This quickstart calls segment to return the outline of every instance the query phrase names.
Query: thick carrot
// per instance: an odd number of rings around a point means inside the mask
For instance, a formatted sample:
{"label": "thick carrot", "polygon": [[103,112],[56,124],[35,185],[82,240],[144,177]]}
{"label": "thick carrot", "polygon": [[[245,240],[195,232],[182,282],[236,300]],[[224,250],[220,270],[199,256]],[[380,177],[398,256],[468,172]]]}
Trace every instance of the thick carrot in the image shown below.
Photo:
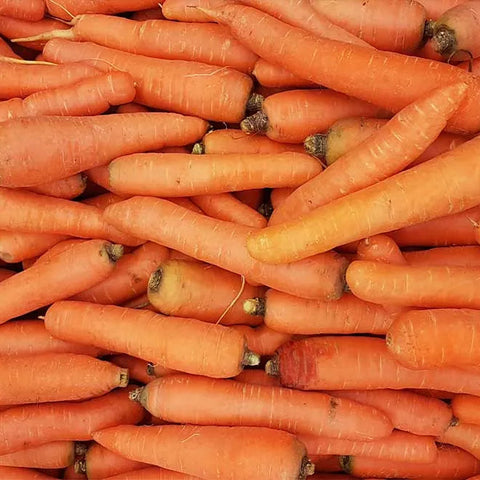
{"label": "thick carrot", "polygon": [[305,80],[278,66],[270,63],[265,60],[260,58],[256,62],[252,72],[259,84],[268,87],[282,87],[297,88],[314,87],[317,85],[312,82]]}
{"label": "thick carrot", "polygon": [[426,36],[426,12],[423,6],[415,1],[407,0],[392,0],[387,5],[381,0],[370,0],[366,3],[362,0],[312,0],[311,5],[318,14],[344,29],[378,49],[410,54],[418,48]]}
{"label": "thick carrot", "polygon": [[469,395],[455,395],[452,400],[451,404],[454,415],[462,422],[468,424],[480,425],[480,412],[479,408],[480,404],[480,400],[478,397]]}
{"label": "thick carrot", "polygon": [[151,153],[127,155],[116,159],[108,167],[108,183],[111,190],[119,194],[130,195],[146,195],[166,197],[178,197],[222,193],[241,190],[270,187],[290,187],[299,186],[322,171],[320,163],[315,159],[305,154],[289,152],[270,154],[221,154],[199,155],[164,153]]}
{"label": "thick carrot", "polygon": [[27,448],[10,454],[0,455],[0,465],[13,467],[44,468],[53,469],[66,467],[73,463],[75,456],[75,444],[71,441],[57,441],[34,447]]}
{"label": "thick carrot", "polygon": [[[133,460],[141,461],[191,475],[199,475],[206,479],[244,480],[254,478],[261,478],[266,480],[282,478],[286,480],[304,480],[308,475],[313,474],[313,466],[305,455],[305,447],[290,433],[259,427],[233,427],[177,425],[164,425],[166,426],[141,427],[122,426],[108,429],[94,433],[94,439],[104,446]],[[265,449],[267,445],[272,450],[265,456]]]}
{"label": "thick carrot", "polygon": [[52,337],[46,329],[43,320],[17,320],[0,325],[0,355],[17,356],[33,355],[45,353],[73,353],[94,356],[99,356],[105,352],[98,348],[87,345],[65,342]]}
{"label": "thick carrot", "polygon": [[[55,336],[64,340],[75,338],[79,342],[99,346],[108,350],[124,353],[171,368],[195,374],[227,378],[239,374],[245,364],[255,365],[259,363],[259,356],[247,350],[244,336],[240,333],[223,326],[210,324],[196,320],[177,317],[167,317],[147,311],[78,302],[57,302],[47,311],[45,322],[47,329]],[[130,336],[120,334],[122,324],[124,329],[131,330]]]}
{"label": "thick carrot", "polygon": [[334,302],[328,302],[317,300],[310,300],[297,297],[269,288],[263,298],[250,298],[243,303],[243,308],[249,314],[264,315],[265,325],[278,332],[293,334],[304,334],[308,335],[325,334],[349,334],[360,333],[385,334],[393,321],[382,306],[363,301],[350,294],[345,294],[338,300]]}
{"label": "thick carrot", "polygon": [[297,438],[305,444],[309,456],[314,457],[317,455],[352,455],[366,457],[371,457],[399,462],[424,463],[430,463],[435,461],[437,454],[437,448],[433,437],[414,435],[415,434],[394,430],[390,436],[370,441],[359,441],[343,439],[334,439],[317,433],[313,434],[299,434]]}
{"label": "thick carrot", "polygon": [[[104,217],[108,222],[119,227],[124,231],[134,231],[141,237],[164,245],[198,259],[245,276],[248,282],[257,282],[288,293],[308,298],[331,300],[340,298],[344,290],[343,275],[348,260],[333,252],[314,257],[298,263],[273,266],[256,261],[249,254],[245,246],[248,235],[255,231],[251,228],[214,219],[195,213],[162,199],[143,197],[134,198],[112,205],[105,210]],[[152,219],[162,218],[162,229],[156,228],[156,221]],[[196,242],[192,242],[192,230]]]}
{"label": "thick carrot", "polygon": [[433,463],[421,464],[417,464],[409,462],[393,462],[389,460],[383,460],[366,457],[354,456],[347,456],[340,458],[344,471],[363,478],[371,476],[379,477],[420,479],[425,480],[430,479],[463,480],[467,477],[480,472],[480,461],[468,453],[461,449],[447,445],[439,445],[437,457]]}
{"label": "thick carrot", "polygon": [[465,3],[466,0],[416,0],[426,8],[427,18],[431,19],[436,20],[445,12],[450,9],[460,4]]}
{"label": "thick carrot", "polygon": [[358,99],[331,90],[321,89],[312,89],[308,90],[291,90],[272,95],[265,99],[262,106],[262,110],[245,119],[240,123],[243,131],[250,134],[257,133],[265,134],[272,140],[285,143],[302,143],[306,137],[315,133],[327,130],[334,122],[342,118],[354,116],[377,116],[384,117],[390,115],[386,111],[376,106]]}
{"label": "thick carrot", "polygon": [[416,265],[443,265],[450,266],[473,267],[480,267],[480,246],[453,246],[451,247],[445,247],[433,248],[425,250],[413,250],[403,252],[404,256],[409,264]]}
{"label": "thick carrot", "polygon": [[67,199],[72,199],[78,197],[85,191],[87,183],[86,175],[81,174],[76,174],[66,178],[57,180],[47,183],[34,186],[27,188],[31,191],[44,195]]}
{"label": "thick carrot", "polygon": [[451,425],[442,435],[437,438],[437,441],[457,446],[468,452],[478,459],[480,459],[480,426],[460,422]]}
{"label": "thick carrot", "polygon": [[[422,97],[403,109],[375,133],[357,147],[341,157],[321,174],[295,191],[273,214],[269,224],[274,225],[296,218],[332,201],[375,184],[401,171],[426,150],[445,127],[448,120],[456,110],[466,94],[466,84],[458,83],[436,90]],[[420,131],[417,124],[426,125]]]}
{"label": "thick carrot", "polygon": [[392,422],[396,429],[405,431],[420,435],[440,436],[454,420],[451,409],[442,401],[436,398],[426,396],[406,390],[339,390],[330,392],[334,397],[347,398],[363,404],[372,406],[385,413]]}
{"label": "thick carrot", "polygon": [[[114,270],[116,261],[121,257],[123,249],[120,245],[114,245],[101,240],[92,240],[76,245],[46,262],[36,267],[34,266],[3,281],[0,286],[0,295],[2,299],[2,307],[0,315],[0,323],[32,311],[85,290],[107,278]],[[46,284],[49,288],[45,289]]]}
{"label": "thick carrot", "polygon": [[56,480],[55,477],[48,475],[42,473],[36,470],[16,467],[0,466],[0,475],[4,478],[10,480]]}
{"label": "thick carrot", "polygon": [[[245,74],[229,68],[214,66],[196,62],[159,59],[124,52],[87,42],[83,43],[59,39],[48,41],[43,53],[47,59],[56,63],[69,63],[73,61],[87,60],[103,71],[122,70],[130,73],[136,84],[137,91],[136,102],[158,109],[194,115],[207,119],[236,123],[244,117],[253,84],[251,78]],[[200,97],[197,92],[203,93]]]}
{"label": "thick carrot", "polygon": [[[448,126],[450,131],[473,133],[480,129],[480,113],[476,108],[480,94],[479,78],[453,66],[415,57],[407,57],[397,53],[374,50],[321,37],[317,38],[250,7],[233,5],[229,5],[215,10],[203,10],[218,22],[229,26],[233,35],[253,51],[266,60],[279,65],[301,77],[337,91],[373,103],[390,111],[396,112],[426,93],[436,88],[456,82],[466,82],[469,86],[467,97],[457,112],[450,120]],[[404,81],[409,78],[408,86]]]}
{"label": "thick carrot", "polygon": [[148,371],[149,363],[143,360],[124,354],[119,354],[109,357],[108,356],[108,361],[123,368],[128,369],[129,373],[129,378],[136,381],[144,384],[148,383],[154,379],[155,377],[149,374]]}
{"label": "thick carrot", "polygon": [[277,378],[266,374],[265,370],[255,369],[245,369],[238,375],[234,379],[235,381],[253,385],[275,386],[279,387],[280,383]]}
{"label": "thick carrot", "polygon": [[195,477],[190,475],[161,468],[157,467],[149,467],[143,469],[116,475],[111,477],[106,478],[103,480],[200,480],[199,477]]}
{"label": "thick carrot", "polygon": [[0,440],[0,455],[7,454],[27,448],[55,441],[71,440],[86,441],[92,440],[92,433],[101,429],[123,424],[137,424],[144,418],[144,411],[137,403],[129,401],[127,390],[118,390],[101,397],[81,402],[61,402],[13,407],[0,413],[2,432]]}
{"label": "thick carrot", "polygon": [[42,19],[45,12],[45,4],[43,0],[4,0],[0,7],[0,15],[3,15],[11,17],[34,22]]}
{"label": "thick carrot", "polygon": [[[205,425],[221,425],[232,426],[237,425],[267,427],[297,433],[323,435],[336,438],[367,441],[388,436],[392,429],[390,421],[384,414],[375,409],[347,400],[338,399],[322,393],[303,392],[271,386],[247,384],[230,380],[209,379],[204,377],[181,375],[170,375],[156,380],[131,393],[130,397],[139,402],[153,415],[173,423]],[[192,402],[193,398],[209,398],[206,402]]]}
{"label": "thick carrot", "polygon": [[266,364],[267,373],[278,375],[284,386],[308,390],[364,389],[369,390],[383,389],[424,388],[427,384],[430,389],[444,390],[456,393],[467,393],[477,395],[480,391],[480,379],[477,372],[458,368],[446,368],[427,370],[411,370],[401,365],[390,355],[383,339],[370,337],[326,336],[293,341],[280,347],[275,357]]}
{"label": "thick carrot", "polygon": [[[242,304],[247,298],[262,296],[264,289],[260,287],[253,286],[247,283],[243,284],[242,279],[235,274],[212,265],[184,260],[169,259],[161,263],[157,270],[150,278],[148,293],[148,299],[155,309],[166,315],[194,318],[207,322],[214,323],[219,322],[224,325],[240,324],[251,325],[259,325],[262,320],[260,316],[248,315],[243,311]],[[228,308],[236,300],[235,304]]]}
{"label": "thick carrot", "polygon": [[141,246],[131,253],[124,256],[118,261],[116,268],[109,277],[92,287],[72,297],[72,300],[75,300],[100,304],[111,304],[118,305],[138,296],[147,291],[147,288],[150,275],[156,270],[157,266],[168,258],[169,254],[168,249],[160,245],[149,242]]}
{"label": "thick carrot", "polygon": [[285,333],[275,331],[265,325],[261,325],[256,327],[252,327],[245,325],[235,325],[231,327],[244,335],[250,348],[261,356],[268,356],[273,355],[280,346],[291,340],[292,335]]}

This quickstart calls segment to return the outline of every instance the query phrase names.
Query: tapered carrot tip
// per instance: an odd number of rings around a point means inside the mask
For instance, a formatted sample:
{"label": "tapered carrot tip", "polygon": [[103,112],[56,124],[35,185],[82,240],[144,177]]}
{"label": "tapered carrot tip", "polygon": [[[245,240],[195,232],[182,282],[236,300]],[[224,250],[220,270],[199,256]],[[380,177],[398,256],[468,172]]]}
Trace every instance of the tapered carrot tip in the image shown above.
{"label": "tapered carrot tip", "polygon": [[87,444],[83,442],[76,442],[74,448],[76,457],[80,457],[84,456],[87,452],[88,448]]}
{"label": "tapered carrot tip", "polygon": [[131,391],[129,394],[129,399],[136,402],[140,404],[144,407],[146,406],[147,398],[147,393],[145,387],[140,387]]}
{"label": "tapered carrot tip", "polygon": [[156,293],[159,291],[162,281],[163,275],[163,271],[162,266],[155,271],[155,272],[151,274],[148,285],[148,290],[151,292]]}
{"label": "tapered carrot tip", "polygon": [[112,263],[116,263],[122,256],[124,252],[124,248],[122,245],[116,244],[107,244],[105,247],[105,251],[108,256],[108,257]]}
{"label": "tapered carrot tip", "polygon": [[85,474],[87,473],[86,460],[84,459],[76,459],[74,465],[74,469],[75,473],[80,474]]}
{"label": "tapered carrot tip", "polygon": [[267,115],[264,112],[260,111],[250,116],[245,118],[240,124],[241,130],[248,134],[266,133],[268,130],[269,123]]}
{"label": "tapered carrot tip", "polygon": [[273,207],[271,203],[272,202],[263,202],[258,208],[258,212],[263,216],[268,219],[270,218],[273,212]]}
{"label": "tapered carrot tip", "polygon": [[279,360],[278,356],[274,356],[271,360],[267,361],[265,365],[265,372],[270,376],[279,377],[280,375],[280,369]]}
{"label": "tapered carrot tip", "polygon": [[323,134],[317,134],[309,136],[305,139],[304,143],[304,147],[307,153],[317,158],[324,158],[327,153],[327,135]]}
{"label": "tapered carrot tip", "polygon": [[339,459],[340,466],[344,472],[350,474],[352,470],[352,460],[351,456],[341,456]]}
{"label": "tapered carrot tip", "polygon": [[127,387],[129,382],[129,373],[128,369],[121,369],[120,373],[119,384],[118,386],[122,388]]}
{"label": "tapered carrot tip", "polygon": [[310,460],[308,457],[303,457],[299,476],[299,480],[305,480],[307,476],[313,475],[315,472],[315,466]]}
{"label": "tapered carrot tip", "polygon": [[192,154],[199,155],[201,155],[205,154],[205,145],[202,143],[195,143],[192,149]]}
{"label": "tapered carrot tip", "polygon": [[265,314],[266,303],[264,298],[254,298],[245,300],[243,304],[243,308],[244,312],[250,315],[255,316],[264,316]]}
{"label": "tapered carrot tip", "polygon": [[259,94],[254,92],[250,96],[247,102],[246,109],[247,112],[257,112],[261,111],[264,102],[264,98],[263,96]]}
{"label": "tapered carrot tip", "polygon": [[13,58],[12,57],[0,56],[0,61],[8,63],[13,63],[29,65],[58,65],[55,63],[44,61],[28,60]]}
{"label": "tapered carrot tip", "polygon": [[258,354],[247,349],[244,354],[243,360],[242,361],[242,365],[245,366],[257,366],[261,363],[261,358]]}
{"label": "tapered carrot tip", "polygon": [[24,43],[40,41],[48,41],[54,39],[60,38],[70,40],[75,40],[75,33],[71,30],[52,30],[54,31],[45,32],[34,36],[26,37],[11,39],[10,41],[14,43],[18,43],[20,42]]}

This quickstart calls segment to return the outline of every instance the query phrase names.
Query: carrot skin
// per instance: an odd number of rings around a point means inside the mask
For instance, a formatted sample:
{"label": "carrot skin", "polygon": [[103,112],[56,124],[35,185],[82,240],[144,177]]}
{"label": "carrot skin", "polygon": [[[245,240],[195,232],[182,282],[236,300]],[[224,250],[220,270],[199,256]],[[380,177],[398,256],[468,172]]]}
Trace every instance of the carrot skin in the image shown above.
{"label": "carrot skin", "polygon": [[418,0],[418,3],[422,4],[426,10],[427,18],[431,19],[436,20],[445,12],[450,9],[458,5],[466,2],[468,0]]}
{"label": "carrot skin", "polygon": [[451,425],[436,441],[449,444],[459,447],[473,455],[475,458],[480,459],[480,426],[468,424],[461,422]]}
{"label": "carrot skin", "polygon": [[194,476],[157,467],[149,467],[140,470],[136,470],[131,472],[127,472],[103,479],[106,480],[200,480],[199,477]]}
{"label": "carrot skin", "polygon": [[20,19],[34,22],[42,19],[45,12],[45,3],[41,0],[29,0],[25,1],[19,0],[5,0],[0,7],[0,15],[4,15]]}
{"label": "carrot skin", "polygon": [[155,377],[147,372],[148,367],[149,363],[143,360],[124,354],[119,354],[112,356],[108,357],[108,361],[123,368],[128,369],[129,373],[129,378],[143,384],[149,383],[150,381],[154,380]]}
{"label": "carrot skin", "polygon": [[408,263],[414,265],[443,265],[450,266],[473,267],[480,267],[480,246],[453,246],[451,247],[446,247],[432,248],[425,250],[414,250],[402,252],[404,255]]}
{"label": "carrot skin", "polygon": [[87,184],[87,177],[83,174],[77,174],[66,178],[47,183],[29,187],[28,190],[43,195],[66,199],[73,199],[81,195],[85,191]]}
{"label": "carrot skin", "polygon": [[452,400],[452,407],[454,415],[462,422],[468,424],[480,425],[480,417],[478,407],[480,403],[479,399],[475,396],[467,395],[455,395]]}
{"label": "carrot skin", "polygon": [[71,441],[59,441],[47,443],[36,447],[28,448],[4,455],[0,455],[0,465],[4,466],[34,468],[51,469],[63,468],[68,466],[73,463],[75,456],[75,444]]}
{"label": "carrot skin", "polygon": [[262,59],[258,59],[253,69],[252,73],[260,84],[261,85],[266,87],[295,88],[316,87],[317,85],[307,80],[305,80],[276,65],[270,63]]}
{"label": "carrot skin", "polygon": [[7,478],[10,480],[56,480],[55,477],[48,475],[42,473],[37,470],[31,469],[27,469],[18,467],[14,467],[0,466],[0,474],[3,478]]}
{"label": "carrot skin", "polygon": [[232,328],[245,336],[247,343],[252,350],[262,356],[268,356],[273,355],[278,348],[285,343],[291,340],[292,336],[287,333],[278,332],[265,325],[261,325],[256,327],[252,327],[245,325],[233,325]]}

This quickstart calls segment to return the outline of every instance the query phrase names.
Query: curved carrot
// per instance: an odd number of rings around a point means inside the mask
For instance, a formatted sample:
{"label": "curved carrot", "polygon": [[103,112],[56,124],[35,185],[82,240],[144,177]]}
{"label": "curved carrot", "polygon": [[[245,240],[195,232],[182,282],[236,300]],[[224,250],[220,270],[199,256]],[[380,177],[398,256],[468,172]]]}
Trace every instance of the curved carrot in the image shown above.
{"label": "curved carrot", "polygon": [[87,184],[86,176],[82,174],[77,174],[66,178],[57,180],[47,183],[34,186],[27,188],[32,192],[64,199],[73,199],[81,195],[85,191]]}
{"label": "curved carrot", "polygon": [[480,425],[480,412],[479,408],[480,404],[480,400],[476,396],[466,395],[455,395],[451,402],[454,415],[462,422],[468,424]]}
{"label": "curved carrot", "polygon": [[427,18],[431,19],[436,20],[445,12],[450,9],[458,5],[466,2],[468,0],[417,0],[426,10]]}
{"label": "curved carrot", "polygon": [[255,63],[252,73],[255,77],[260,85],[267,87],[282,87],[297,88],[314,87],[317,85],[312,82],[300,78],[281,67],[270,63],[265,60],[260,58]]}
{"label": "curved carrot", "polygon": [[36,470],[16,467],[12,467],[2,466],[0,469],[0,474],[3,478],[7,478],[10,480],[56,480],[55,477],[48,475],[42,473]]}
{"label": "curved carrot", "polygon": [[244,335],[250,348],[261,356],[269,356],[274,354],[279,347],[291,339],[292,335],[287,333],[278,332],[265,325],[261,325],[256,327],[252,327],[245,325],[235,325],[231,327]]}
{"label": "curved carrot", "polygon": [[[245,245],[248,235],[255,230],[251,228],[214,219],[195,213],[162,199],[145,197],[134,198],[112,205],[105,210],[104,217],[110,224],[115,225],[125,231],[133,231],[141,237],[164,245],[198,259],[244,276],[248,282],[257,282],[298,296],[328,300],[338,299],[342,295],[344,287],[343,273],[346,266],[347,260],[334,252],[330,252],[298,263],[272,266],[256,261],[249,255]],[[154,219],[162,218],[162,229],[156,228]],[[192,230],[195,226],[195,242],[192,241]],[[225,244],[230,247],[225,251]]]}
{"label": "curved carrot", "polygon": [[451,247],[445,247],[433,248],[425,250],[415,250],[403,252],[404,256],[409,264],[416,265],[443,265],[450,266],[473,267],[480,267],[480,246],[453,246]]}
{"label": "curved carrot", "polygon": [[437,438],[437,441],[457,446],[468,452],[478,459],[480,459],[480,426],[467,424],[460,422],[459,423],[451,425],[441,436]]}
{"label": "curved carrot", "polygon": [[252,385],[277,386],[277,387],[281,386],[278,378],[267,375],[264,370],[256,369],[245,369],[238,375],[234,377],[235,381],[244,383]]}
{"label": "curved carrot", "polygon": [[[43,51],[45,58],[56,63],[68,63],[81,60],[88,61],[103,71],[123,70],[131,74],[136,84],[137,94],[135,101],[153,108],[198,116],[204,119],[237,123],[244,117],[253,84],[250,77],[233,69],[180,60],[165,60],[127,53],[88,42],[76,42],[60,39],[49,40]],[[198,92],[202,93],[199,97]]]}
{"label": "curved carrot", "polygon": [[[313,472],[313,466],[305,456],[305,447],[290,433],[259,427],[231,427],[175,425],[149,427],[135,427],[127,426],[115,427],[94,433],[94,438],[97,442],[117,453],[122,454],[133,460],[142,461],[173,470],[210,479],[243,480],[254,478],[262,478],[266,480],[283,478],[290,480],[303,480]],[[263,452],[267,444],[271,451],[267,457]]]}
{"label": "curved carrot", "polygon": [[[247,384],[230,380],[209,379],[204,377],[181,375],[170,375],[156,380],[131,393],[131,398],[139,402],[152,414],[173,423],[205,425],[248,426],[268,427],[298,433],[321,435],[336,438],[367,441],[388,436],[391,432],[392,426],[387,416],[373,408],[358,404],[349,400],[338,399],[323,393],[303,392],[271,386]],[[207,398],[206,402],[198,401],[191,403],[194,398]],[[188,401],[190,406],[185,408]]]}
{"label": "curved carrot", "polygon": [[34,22],[42,19],[45,12],[45,4],[43,0],[4,0],[0,8],[0,15],[4,15],[25,20]]}
{"label": "curved carrot", "polygon": [[172,471],[157,467],[151,467],[131,472],[127,472],[103,479],[106,480],[200,480],[199,477],[195,477],[190,475]]}
{"label": "curved carrot", "polygon": [[[237,275],[212,265],[184,260],[169,259],[161,263],[157,270],[152,275],[149,282],[148,299],[155,309],[163,314],[183,317],[194,318],[207,322],[228,325],[236,324],[257,325],[261,322],[261,317],[248,315],[243,311],[242,304],[246,299],[262,295],[264,288],[253,286],[247,283],[243,285],[242,279]],[[235,300],[235,304],[228,308]]]}
{"label": "curved carrot", "polygon": [[[200,375],[229,378],[241,372],[243,365],[256,365],[259,361],[258,356],[247,350],[244,336],[237,332],[221,325],[213,325],[196,320],[177,317],[167,317],[147,311],[77,302],[57,302],[46,312],[45,325],[52,335],[65,340],[74,338],[79,342],[99,346],[108,350],[124,353],[159,364],[166,367]],[[119,334],[121,327],[132,332],[128,335]]]}
{"label": "curved carrot", "polygon": [[42,445],[20,450],[10,454],[0,455],[0,466],[20,467],[33,468],[52,469],[63,468],[68,466],[73,463],[75,456],[75,443],[71,441],[59,441],[47,443]]}

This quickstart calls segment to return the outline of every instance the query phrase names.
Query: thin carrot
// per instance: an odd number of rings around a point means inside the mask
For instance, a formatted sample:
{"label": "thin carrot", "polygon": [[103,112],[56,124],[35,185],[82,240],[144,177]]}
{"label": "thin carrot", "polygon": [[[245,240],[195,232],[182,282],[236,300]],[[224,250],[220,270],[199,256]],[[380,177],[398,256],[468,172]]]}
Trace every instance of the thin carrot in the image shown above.
{"label": "thin carrot", "polygon": [[426,8],[427,18],[431,19],[436,20],[445,12],[450,9],[458,5],[466,2],[466,0],[416,0]]}
{"label": "thin carrot", "polygon": [[0,8],[0,15],[4,15],[25,20],[34,22],[42,19],[45,12],[45,4],[43,0],[4,0]]}
{"label": "thin carrot", "polygon": [[82,174],[76,174],[66,178],[57,180],[47,183],[34,186],[27,188],[31,191],[44,195],[67,199],[73,199],[81,195],[85,191],[87,182],[86,176]]}
{"label": "thin carrot", "polygon": [[404,367],[391,356],[383,339],[370,337],[326,336],[322,337],[312,337],[291,342],[280,347],[275,357],[266,364],[267,373],[279,375],[282,385],[305,390],[314,390],[365,389],[369,390],[382,389],[424,388],[427,384],[429,388],[459,393],[467,393],[477,395],[480,391],[480,379],[477,372],[464,369],[447,367],[429,370],[412,370]]}
{"label": "thin carrot", "polygon": [[196,477],[178,472],[176,472],[157,467],[150,467],[143,469],[116,475],[111,477],[106,478],[103,480],[200,480],[199,477]]}
{"label": "thin carrot", "polygon": [[145,361],[128,355],[123,354],[120,354],[108,357],[108,361],[123,368],[128,369],[129,373],[129,378],[138,382],[146,384],[153,380],[155,377],[147,372],[149,364]]}
{"label": "thin carrot", "polygon": [[[68,63],[83,60],[88,61],[103,71],[122,70],[130,73],[136,84],[137,91],[136,102],[158,109],[198,116],[205,119],[237,123],[244,117],[253,84],[250,77],[231,68],[208,65],[202,63],[178,60],[165,60],[127,53],[86,42],[76,42],[60,39],[55,39],[48,42],[43,52],[47,59],[56,63]],[[197,92],[203,92],[200,97]]]}
{"label": "thin carrot", "polygon": [[[282,478],[290,480],[298,479],[303,480],[313,472],[313,466],[305,455],[305,447],[290,433],[259,427],[232,427],[176,425],[164,425],[166,426],[141,427],[122,426],[108,429],[94,433],[94,439],[104,446],[131,459],[148,463],[184,473],[200,476],[207,479],[244,480],[254,478],[262,478],[266,480]],[[264,452],[267,445],[271,450],[267,457]]]}
{"label": "thin carrot", "polygon": [[316,87],[314,83],[299,77],[281,67],[270,63],[260,57],[255,64],[252,73],[260,84],[267,87],[284,87],[295,88]]}
{"label": "thin carrot", "polygon": [[[388,436],[392,429],[390,421],[384,414],[373,408],[348,400],[342,400],[323,393],[303,392],[271,386],[247,384],[230,380],[209,379],[204,377],[183,375],[176,374],[157,379],[131,393],[131,399],[138,401],[153,415],[173,423],[205,425],[248,426],[267,427],[297,433],[321,435],[337,438],[367,441]],[[192,398],[208,398],[207,402],[196,401],[192,403]]]}
{"label": "thin carrot", "polygon": [[308,90],[290,90],[270,96],[263,101],[262,110],[244,119],[240,124],[243,131],[250,134],[257,133],[265,134],[272,140],[285,143],[302,143],[306,137],[315,133],[327,130],[334,122],[342,118],[354,116],[373,116],[386,117],[390,114],[379,107],[358,99],[331,90],[321,89],[312,89]]}
{"label": "thin carrot", "polygon": [[273,355],[280,346],[291,340],[292,335],[287,333],[278,332],[265,325],[261,325],[256,327],[252,327],[245,325],[235,325],[231,327],[244,335],[250,348],[261,356],[268,356]]}
{"label": "thin carrot", "polygon": [[0,443],[0,454],[2,455],[49,442],[69,440],[86,441],[92,440],[92,433],[102,429],[117,425],[138,423],[144,418],[144,411],[137,403],[129,401],[127,389],[121,389],[97,398],[80,402],[60,402],[21,406],[17,406],[0,413],[2,432]]}
{"label": "thin carrot", "polygon": [[236,324],[257,325],[261,323],[261,317],[253,315],[248,315],[243,311],[242,304],[246,299],[263,295],[263,288],[254,286],[242,281],[240,276],[212,265],[184,260],[170,259],[162,262],[150,279],[148,293],[148,299],[156,310],[164,314],[197,319],[207,322],[228,325]]}
{"label": "thin carrot", "polygon": [[[338,254],[331,252],[297,263],[273,266],[256,261],[249,255],[245,246],[248,235],[255,230],[251,228],[214,219],[192,212],[167,201],[156,198],[136,197],[107,207],[103,216],[110,224],[115,225],[125,231],[134,231],[141,237],[164,245],[198,259],[244,276],[248,282],[257,282],[288,293],[304,297],[328,300],[338,299],[342,295],[344,287],[343,274],[347,261]],[[156,228],[156,222],[153,218],[162,218],[162,229]]]}
{"label": "thin carrot", "polygon": [[[2,307],[0,315],[0,323],[48,305],[55,301],[67,298],[96,284],[108,277],[114,269],[116,261],[122,256],[123,248],[119,245],[114,245],[101,240],[92,240],[81,243],[54,257],[50,261],[36,267],[32,267],[11,277],[0,284],[0,295],[2,299]],[[45,289],[45,285],[49,285],[49,289]]]}
{"label": "thin carrot", "polygon": [[396,429],[409,432],[417,435],[440,436],[455,420],[451,410],[447,404],[437,398],[429,397],[407,390],[340,390],[328,392],[336,397],[346,398],[374,407],[386,414]]}
{"label": "thin carrot", "polygon": [[457,446],[468,452],[478,459],[480,459],[480,426],[460,422],[451,425],[441,436],[437,438],[437,441]]}
{"label": "thin carrot", "polygon": [[480,246],[453,246],[451,247],[445,247],[433,248],[425,250],[414,250],[402,252],[404,255],[408,263],[414,265],[442,265],[451,266],[474,267],[480,267]]}
{"label": "thin carrot", "polygon": [[71,441],[57,441],[30,448],[23,449],[10,454],[0,455],[0,465],[14,467],[41,468],[46,468],[50,469],[63,468],[73,463],[75,456],[75,443]]}
{"label": "thin carrot", "polygon": [[[75,338],[78,342],[94,345],[114,351],[124,353],[168,367],[194,374],[228,378],[241,372],[243,365],[256,365],[260,362],[258,356],[247,350],[245,338],[240,333],[223,326],[210,324],[196,320],[177,317],[167,317],[147,311],[77,302],[57,302],[47,311],[45,322],[47,329],[55,336],[64,340]],[[122,327],[132,332],[127,336],[120,334]]]}
{"label": "thin carrot", "polygon": [[328,302],[317,300],[310,300],[297,297],[271,289],[266,291],[265,298],[250,298],[243,303],[244,310],[251,314],[264,315],[265,325],[278,332],[293,334],[305,334],[309,335],[322,334],[347,334],[360,333],[385,334],[393,321],[382,306],[363,301],[350,294],[345,294],[338,300],[334,302]]}
{"label": "thin carrot", "polygon": [[[469,86],[467,97],[457,112],[450,120],[448,125],[449,131],[473,133],[480,129],[480,113],[476,108],[480,94],[479,84],[480,79],[453,66],[414,57],[407,57],[398,53],[381,51],[336,41],[321,37],[316,38],[297,28],[292,27],[255,9],[245,6],[228,5],[216,10],[202,10],[218,22],[229,26],[233,36],[260,56],[270,62],[281,66],[301,77],[337,91],[377,105],[393,112],[397,112],[424,94],[436,88],[458,82],[466,82]],[[408,86],[405,82],[405,77],[409,79]]]}
{"label": "thin carrot", "polygon": [[[295,191],[273,214],[269,224],[274,225],[297,218],[333,201],[377,183],[401,171],[426,150],[445,127],[449,118],[454,114],[466,93],[466,84],[458,83],[436,90],[422,97],[403,109],[373,135],[367,139],[356,148],[344,155],[322,173]],[[425,124],[425,128],[419,131],[417,124]]]}
{"label": "thin carrot", "polygon": [[454,415],[462,422],[468,424],[480,425],[480,412],[479,408],[480,404],[480,400],[478,397],[469,395],[455,395],[451,402]]}
{"label": "thin carrot", "polygon": [[238,375],[234,379],[235,381],[252,385],[277,386],[277,387],[281,386],[278,378],[267,375],[264,370],[256,369],[245,369]]}
{"label": "thin carrot", "polygon": [[130,18],[137,21],[151,20],[158,19],[158,20],[165,19],[160,2],[159,2],[158,6],[153,8],[141,10],[137,11],[132,14]]}
{"label": "thin carrot", "polygon": [[0,474],[3,478],[7,478],[10,480],[56,480],[55,477],[48,475],[42,473],[36,470],[14,467],[0,466]]}

